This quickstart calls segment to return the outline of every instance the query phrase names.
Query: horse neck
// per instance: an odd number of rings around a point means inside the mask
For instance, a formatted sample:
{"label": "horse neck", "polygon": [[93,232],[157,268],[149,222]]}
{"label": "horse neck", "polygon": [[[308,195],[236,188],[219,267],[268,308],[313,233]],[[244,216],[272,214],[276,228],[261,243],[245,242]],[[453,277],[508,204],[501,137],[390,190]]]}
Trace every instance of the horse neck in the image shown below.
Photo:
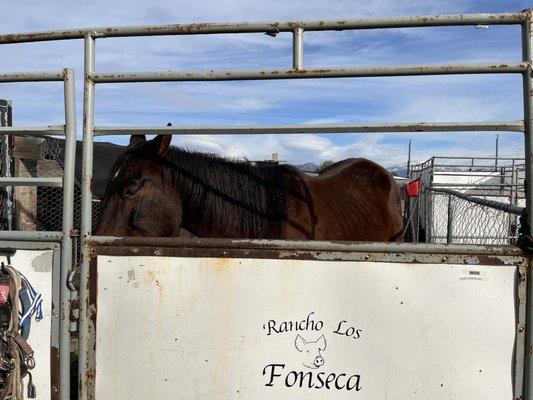
{"label": "horse neck", "polygon": [[283,194],[272,194],[273,189],[282,192],[282,188],[276,187],[281,185],[281,175],[279,171],[268,171],[244,164],[230,162],[212,157],[207,157],[192,153],[181,153],[180,157],[185,159],[175,160],[173,164],[178,165],[181,173],[176,174],[175,182],[181,203],[184,227],[201,236],[208,237],[230,237],[239,238],[266,237],[270,229],[276,225],[276,215],[269,215],[271,209],[276,214],[280,213],[279,204],[272,205],[271,198],[283,199]]}

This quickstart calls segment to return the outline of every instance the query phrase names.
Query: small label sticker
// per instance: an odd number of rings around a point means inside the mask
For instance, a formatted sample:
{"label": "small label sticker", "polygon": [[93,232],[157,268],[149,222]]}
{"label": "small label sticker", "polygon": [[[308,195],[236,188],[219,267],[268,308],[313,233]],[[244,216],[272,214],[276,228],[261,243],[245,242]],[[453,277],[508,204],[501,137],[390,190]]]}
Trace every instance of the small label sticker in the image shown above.
{"label": "small label sticker", "polygon": [[488,278],[487,273],[488,272],[475,269],[463,269],[461,272],[460,280],[463,281],[468,281],[466,280],[473,281],[488,281]]}

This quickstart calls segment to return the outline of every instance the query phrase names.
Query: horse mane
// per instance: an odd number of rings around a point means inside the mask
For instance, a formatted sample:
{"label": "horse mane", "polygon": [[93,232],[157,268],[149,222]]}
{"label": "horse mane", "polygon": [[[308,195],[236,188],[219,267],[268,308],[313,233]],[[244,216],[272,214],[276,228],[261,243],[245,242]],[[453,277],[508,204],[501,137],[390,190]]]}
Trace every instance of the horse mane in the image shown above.
{"label": "horse mane", "polygon": [[[267,163],[256,165],[246,160],[242,161],[227,159],[215,155],[186,150],[171,145],[163,157],[150,155],[150,142],[145,142],[127,149],[116,162],[114,170],[125,169],[135,171],[133,163],[140,157],[150,159],[162,167],[163,184],[178,189],[183,211],[183,226],[187,228],[187,220],[193,216],[218,229],[224,237],[248,237],[263,238],[279,233],[271,230],[281,229],[281,223],[286,217],[286,202],[289,186],[292,193],[300,186],[301,179],[292,166]],[[111,171],[113,176],[117,171]]]}

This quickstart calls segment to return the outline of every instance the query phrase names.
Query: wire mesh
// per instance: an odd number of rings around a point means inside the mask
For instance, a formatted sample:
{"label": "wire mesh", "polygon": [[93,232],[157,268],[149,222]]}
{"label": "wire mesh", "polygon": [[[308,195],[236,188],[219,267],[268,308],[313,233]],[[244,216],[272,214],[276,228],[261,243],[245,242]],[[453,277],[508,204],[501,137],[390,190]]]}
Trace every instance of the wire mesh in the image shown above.
{"label": "wire mesh", "polygon": [[[12,189],[14,205],[11,215],[12,229],[43,231],[62,231],[63,200],[63,189],[55,187],[37,187],[21,186]],[[6,141],[4,145],[0,146],[0,176],[15,176],[38,177],[63,177],[64,145],[64,140],[45,137],[37,139],[38,145],[43,148],[39,151],[40,159],[13,158],[13,146]],[[8,215],[7,193],[5,189],[0,188],[0,230],[9,230]],[[81,191],[79,182],[75,182],[74,203],[74,229],[80,229],[81,221]],[[96,222],[100,213],[100,202],[97,198],[93,200],[93,221]],[[34,138],[31,136],[17,135],[18,138]],[[6,170],[5,166],[11,164],[10,171]],[[2,140],[7,139],[8,135],[2,135]]]}
{"label": "wire mesh", "polygon": [[[428,237],[431,243],[477,244],[492,244],[497,245],[514,244],[518,237],[520,225],[519,216],[507,213],[507,212],[471,202],[453,195],[430,191],[425,192],[425,209],[430,216],[427,221],[429,229]],[[508,196],[479,195],[475,197],[511,204],[511,200]],[[518,199],[518,205],[523,204],[524,199]]]}

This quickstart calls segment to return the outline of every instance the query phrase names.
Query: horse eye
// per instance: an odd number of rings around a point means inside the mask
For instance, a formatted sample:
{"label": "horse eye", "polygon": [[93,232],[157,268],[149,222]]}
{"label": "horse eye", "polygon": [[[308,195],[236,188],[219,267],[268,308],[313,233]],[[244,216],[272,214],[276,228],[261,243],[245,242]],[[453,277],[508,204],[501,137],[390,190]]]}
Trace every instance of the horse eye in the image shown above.
{"label": "horse eye", "polygon": [[125,197],[131,197],[135,195],[141,188],[142,187],[144,182],[142,181],[138,181],[140,182],[135,182],[134,184],[130,185],[125,189],[124,194]]}

